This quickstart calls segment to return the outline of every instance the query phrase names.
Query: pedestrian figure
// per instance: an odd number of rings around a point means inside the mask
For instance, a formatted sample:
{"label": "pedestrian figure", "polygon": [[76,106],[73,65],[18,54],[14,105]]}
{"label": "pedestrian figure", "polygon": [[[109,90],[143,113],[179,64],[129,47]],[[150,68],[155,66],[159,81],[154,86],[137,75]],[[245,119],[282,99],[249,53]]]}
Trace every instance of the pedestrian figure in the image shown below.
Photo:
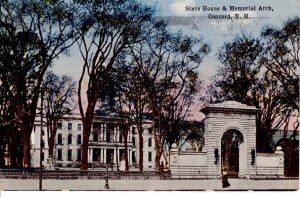
{"label": "pedestrian figure", "polygon": [[228,179],[227,172],[223,172],[222,177],[222,187],[225,188],[230,186],[229,181],[228,183]]}

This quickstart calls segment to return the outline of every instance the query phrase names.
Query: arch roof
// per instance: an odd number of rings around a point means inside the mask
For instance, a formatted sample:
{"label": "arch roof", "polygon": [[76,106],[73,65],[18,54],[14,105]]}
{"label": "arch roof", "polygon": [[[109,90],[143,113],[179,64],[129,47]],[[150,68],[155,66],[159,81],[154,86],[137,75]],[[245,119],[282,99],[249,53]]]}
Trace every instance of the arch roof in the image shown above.
{"label": "arch roof", "polygon": [[251,106],[235,101],[224,101],[224,102],[213,104],[211,104],[204,108],[199,111],[204,112],[202,113],[207,114],[211,112],[242,112],[247,113],[245,112],[252,113],[256,114],[258,110],[255,106]]}

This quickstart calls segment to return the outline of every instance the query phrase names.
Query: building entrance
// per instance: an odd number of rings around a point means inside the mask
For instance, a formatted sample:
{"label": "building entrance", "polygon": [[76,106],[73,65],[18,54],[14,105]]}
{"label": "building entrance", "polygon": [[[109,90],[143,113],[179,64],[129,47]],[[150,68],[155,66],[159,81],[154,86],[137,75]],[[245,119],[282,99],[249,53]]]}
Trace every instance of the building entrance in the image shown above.
{"label": "building entrance", "polygon": [[222,173],[226,172],[228,176],[235,177],[239,176],[240,151],[239,149],[241,144],[244,142],[243,136],[238,130],[232,129],[227,131],[223,134],[221,141],[221,166],[222,164],[221,171]]}

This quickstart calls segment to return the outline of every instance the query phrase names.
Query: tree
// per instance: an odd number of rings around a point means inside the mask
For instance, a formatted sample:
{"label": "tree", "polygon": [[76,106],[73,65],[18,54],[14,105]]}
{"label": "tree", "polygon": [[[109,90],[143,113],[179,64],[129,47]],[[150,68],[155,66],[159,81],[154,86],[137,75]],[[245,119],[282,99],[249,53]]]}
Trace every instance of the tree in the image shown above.
{"label": "tree", "polygon": [[264,41],[265,46],[264,49],[264,53],[260,61],[260,63],[270,71],[272,72],[276,79],[280,81],[286,92],[288,94],[286,102],[294,108],[292,109],[299,111],[299,81],[300,77],[299,73],[300,65],[299,56],[300,46],[300,35],[299,30],[300,18],[297,16],[288,20],[282,29],[278,29],[271,27],[266,27],[262,34]]}
{"label": "tree", "polygon": [[[143,124],[146,118],[145,115],[149,110],[147,107],[147,95],[144,88],[142,84],[142,80],[140,75],[138,69],[133,62],[125,62],[121,57],[117,63],[117,67],[119,68],[117,73],[119,73],[118,80],[118,100],[120,104],[123,103],[124,107],[119,110],[124,110],[128,111],[128,116],[127,120],[129,124],[135,125],[137,130],[139,143],[138,148],[139,159],[138,163],[139,167],[139,171],[143,171],[143,141],[144,143],[143,134]],[[126,51],[123,55],[127,55]]]}
{"label": "tree", "polygon": [[126,82],[129,81],[127,71],[123,68],[124,64],[122,63],[119,64],[120,59],[119,57],[117,61],[114,65],[111,71],[109,76],[104,85],[104,88],[100,92],[100,100],[101,104],[98,109],[96,113],[103,115],[107,115],[108,113],[113,114],[119,119],[120,134],[124,140],[121,141],[124,143],[124,155],[121,155],[121,158],[125,160],[125,171],[129,171],[128,154],[128,139],[129,129],[133,122],[132,118],[131,113],[130,105],[128,101],[128,97],[126,96],[127,90]]}
{"label": "tree", "polygon": [[76,8],[72,2],[66,2],[62,0],[39,1],[37,0],[23,1],[8,0],[6,1],[1,1],[1,22],[8,24],[13,28],[10,28],[9,35],[13,41],[7,50],[10,55],[11,64],[5,64],[4,67],[10,68],[7,73],[12,76],[11,89],[13,95],[12,99],[15,100],[17,128],[22,133],[23,167],[27,168],[30,167],[30,135],[32,131],[36,115],[36,111],[40,93],[40,89],[45,72],[52,64],[54,59],[59,57],[63,53],[67,52],[67,49],[76,41],[76,32],[74,26],[74,16],[76,12]]}
{"label": "tree", "polygon": [[[298,15],[292,18],[289,18],[282,28],[276,28],[269,26],[266,27],[261,34],[265,45],[263,54],[261,58],[261,64],[274,76],[274,80],[279,82],[278,83],[282,86],[281,103],[283,107],[280,111],[280,116],[278,119],[279,124],[275,127],[276,130],[283,128],[285,143],[285,149],[287,169],[292,169],[292,162],[293,160],[292,153],[294,149],[296,137],[299,133],[299,120],[296,118],[299,114],[299,95],[300,63],[299,58],[300,44],[299,31],[300,19]],[[292,125],[289,129],[288,125]],[[290,136],[287,132],[291,132]]]}
{"label": "tree", "polygon": [[[108,77],[113,64],[120,53],[123,50],[131,44],[137,42],[138,36],[142,31],[146,22],[150,20],[154,12],[150,7],[140,4],[133,0],[128,1],[122,0],[114,1],[111,0],[107,1],[85,1],[81,3],[83,7],[81,19],[83,20],[81,27],[81,31],[88,31],[86,35],[81,36],[80,41],[78,42],[80,50],[84,63],[82,73],[79,82],[78,92],[79,108],[82,119],[83,127],[83,140],[82,147],[81,170],[87,170],[87,161],[88,141],[91,129],[94,113],[95,106],[99,97],[99,93]],[[84,108],[82,98],[82,84],[85,76],[87,77],[88,83],[86,94],[87,105],[85,111]]]}
{"label": "tree", "polygon": [[47,72],[44,80],[42,86],[44,98],[44,107],[43,111],[45,111],[45,116],[47,124],[47,131],[49,150],[49,158],[53,157],[54,140],[56,135],[58,122],[60,118],[74,110],[76,106],[74,99],[75,93],[76,84],[71,77],[65,75],[61,76],[56,75],[52,72]]}
{"label": "tree", "polygon": [[[10,162],[13,167],[17,167],[16,156],[13,150],[12,144],[21,144],[17,142],[18,135],[16,128],[15,111],[16,111],[14,99],[10,99],[14,96],[10,90],[11,88],[12,75],[7,74],[10,68],[6,66],[11,64],[11,60],[9,51],[13,38],[10,37],[10,31],[13,31],[13,27],[10,25],[0,21],[0,145],[1,143],[0,150],[0,166],[4,167],[5,163],[4,158],[4,153],[7,146],[11,153]],[[20,148],[18,146],[14,146],[14,149]]]}
{"label": "tree", "polygon": [[204,126],[203,122],[191,121],[184,121],[184,123],[181,123],[181,129],[180,145],[177,147],[183,148],[181,147],[187,143],[189,143],[191,146],[193,151],[202,151],[202,149],[204,146]]}
{"label": "tree", "polygon": [[161,119],[164,113],[164,110],[169,109],[178,104],[178,100],[183,98],[179,96],[185,92],[186,84],[190,77],[192,76],[191,73],[196,73],[197,68],[199,67],[203,59],[209,51],[209,46],[200,39],[183,35],[181,32],[171,33],[167,30],[166,25],[163,21],[158,21],[145,40],[134,45],[130,49],[130,53],[132,57],[133,64],[137,67],[138,74],[140,77],[142,86],[145,91],[147,99],[148,107],[152,115],[152,130],[154,135],[155,149],[156,150],[155,163],[156,170],[159,170],[160,160],[163,153],[166,140],[166,129],[161,129]]}
{"label": "tree", "polygon": [[[180,94],[177,99],[172,102],[168,103],[168,101],[172,101],[172,100],[176,94],[171,94],[167,96],[166,105],[164,105],[163,111],[161,119],[161,126],[164,131],[165,129],[166,137],[166,148],[169,149],[173,143],[176,143],[178,147],[181,142],[185,138],[188,133],[190,133],[189,137],[196,136],[195,134],[198,132],[197,129],[193,128],[197,125],[195,122],[190,122],[186,120],[191,116],[190,110],[194,105],[195,100],[198,94],[201,89],[201,82],[198,77],[198,72],[191,70],[187,72],[187,77],[182,85],[184,86]],[[191,130],[193,131],[191,135]]]}
{"label": "tree", "polygon": [[[299,18],[289,20],[285,26],[280,30],[268,27],[262,32],[262,37],[261,41],[253,38],[248,38],[244,36],[235,38],[232,43],[226,43],[219,53],[219,60],[224,64],[218,71],[216,78],[210,89],[211,94],[209,99],[213,102],[227,100],[235,100],[249,105],[253,105],[260,109],[257,115],[257,150],[260,152],[273,152],[272,141],[273,134],[281,127],[288,124],[296,110],[298,112],[298,86],[297,78],[299,79],[298,71],[299,73],[299,32],[297,24],[299,24]],[[298,127],[296,122],[295,128]]]}
{"label": "tree", "polygon": [[218,102],[226,100],[234,100],[246,104],[252,104],[249,98],[249,90],[254,86],[252,85],[256,83],[258,72],[259,74],[260,68],[257,63],[259,55],[262,49],[262,47],[258,39],[253,38],[244,35],[240,36],[236,36],[232,42],[226,43],[224,45],[218,52],[218,58],[222,65],[217,71],[216,78],[214,82],[210,93],[212,93],[216,100],[214,102]]}

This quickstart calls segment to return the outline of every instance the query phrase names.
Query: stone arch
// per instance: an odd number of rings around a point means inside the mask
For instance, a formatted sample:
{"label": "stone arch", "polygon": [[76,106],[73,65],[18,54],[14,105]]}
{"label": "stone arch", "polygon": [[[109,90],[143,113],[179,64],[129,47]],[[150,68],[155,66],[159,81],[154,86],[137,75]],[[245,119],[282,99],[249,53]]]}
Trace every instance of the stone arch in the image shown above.
{"label": "stone arch", "polygon": [[[239,176],[244,177],[248,176],[256,172],[254,168],[251,168],[251,151],[256,145],[256,128],[255,126],[257,109],[253,106],[250,106],[233,101],[224,101],[226,102],[211,105],[201,110],[206,116],[205,123],[205,145],[204,149],[207,153],[207,165],[210,172],[216,176],[221,176],[221,163],[217,158],[220,160],[221,146],[221,141],[223,136],[225,132],[232,129],[236,130],[242,134],[244,142],[240,144],[239,149]],[[219,151],[219,155],[215,153]]]}

